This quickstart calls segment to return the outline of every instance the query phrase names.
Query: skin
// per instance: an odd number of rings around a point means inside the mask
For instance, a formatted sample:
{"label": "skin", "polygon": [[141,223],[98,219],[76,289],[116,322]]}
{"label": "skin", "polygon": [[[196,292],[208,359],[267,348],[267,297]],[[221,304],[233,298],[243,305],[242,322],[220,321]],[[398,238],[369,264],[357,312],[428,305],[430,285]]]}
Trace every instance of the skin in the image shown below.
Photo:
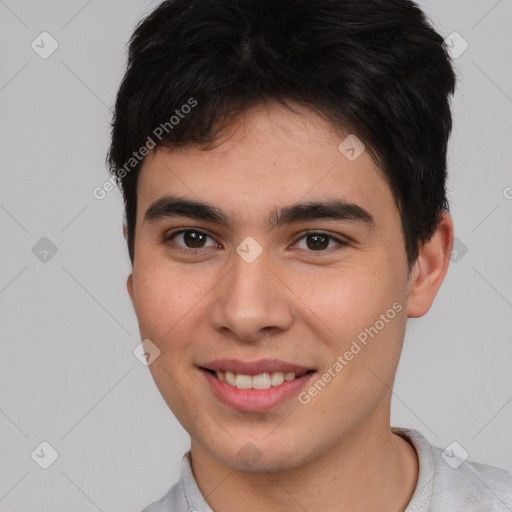
{"label": "skin", "polygon": [[[149,368],[166,403],[190,435],[193,472],[203,496],[214,511],[381,511],[398,512],[406,507],[418,482],[418,458],[411,444],[390,431],[391,391],[403,342],[407,318],[426,314],[446,274],[452,247],[453,225],[447,212],[430,241],[424,244],[409,277],[400,217],[388,184],[366,151],[352,163],[337,148],[344,137],[316,115],[302,108],[297,115],[276,104],[265,104],[240,116],[215,149],[204,152],[197,148],[153,151],[144,161],[139,179],[134,268],[126,283],[138,319],[142,339],[150,339],[162,352]],[[218,400],[197,366],[218,358],[229,357],[252,361],[262,358],[276,358],[317,369],[320,375],[348,350],[356,336],[378,320],[396,302],[403,308],[306,406],[294,398],[265,413],[236,412]],[[300,201],[332,198],[348,200],[370,211],[376,224],[325,219],[273,227],[268,220],[270,210]],[[233,220],[232,230],[219,224],[180,217],[143,222],[145,212],[154,201],[170,193],[215,204]],[[195,228],[209,235],[195,254],[178,254],[172,247],[188,248],[182,235],[166,241],[164,236],[181,228]],[[250,265],[235,252],[236,247],[249,235],[262,246],[263,253]],[[348,243],[344,246],[328,238],[323,249],[310,249],[304,231],[321,230]],[[247,442],[256,446],[261,458],[248,468],[237,454]]]}

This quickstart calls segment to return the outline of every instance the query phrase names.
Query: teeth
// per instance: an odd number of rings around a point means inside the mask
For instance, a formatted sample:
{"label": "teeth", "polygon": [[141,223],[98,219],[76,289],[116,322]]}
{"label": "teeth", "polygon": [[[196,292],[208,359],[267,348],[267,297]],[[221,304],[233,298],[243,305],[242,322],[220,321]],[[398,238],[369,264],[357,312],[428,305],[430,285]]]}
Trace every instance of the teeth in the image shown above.
{"label": "teeth", "polygon": [[273,372],[271,375],[271,385],[273,386],[277,386],[283,383],[285,379],[284,378],[284,373],[282,372]]}
{"label": "teeth", "polygon": [[266,373],[258,375],[252,377],[251,380],[251,387],[255,389],[267,389],[271,387],[271,381],[269,373]]}
{"label": "teeth", "polygon": [[296,379],[296,374],[293,372],[279,372],[265,373],[253,376],[233,373],[229,371],[215,371],[215,375],[222,381],[227,383],[230,385],[239,389],[268,389],[273,386],[279,386],[285,381],[290,381]]}
{"label": "teeth", "polygon": [[236,377],[235,382],[235,386],[239,389],[248,389],[252,387],[252,377],[247,375],[237,374]]}
{"label": "teeth", "polygon": [[[232,386],[235,386],[236,376],[234,373],[227,371],[225,373],[225,381]],[[217,377],[219,373],[220,372],[216,372]]]}

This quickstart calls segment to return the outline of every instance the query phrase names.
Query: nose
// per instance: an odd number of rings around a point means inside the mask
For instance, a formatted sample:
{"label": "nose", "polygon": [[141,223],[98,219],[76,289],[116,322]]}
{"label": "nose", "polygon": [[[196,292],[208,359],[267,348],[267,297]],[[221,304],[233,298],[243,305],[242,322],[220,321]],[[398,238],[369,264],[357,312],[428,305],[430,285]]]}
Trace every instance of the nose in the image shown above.
{"label": "nose", "polygon": [[254,342],[266,336],[271,333],[275,334],[289,329],[293,321],[293,312],[291,307],[293,295],[278,277],[278,272],[270,267],[270,261],[263,254],[250,264],[236,254],[231,270],[216,288],[214,297],[215,303],[212,310],[212,323],[217,330],[224,331],[224,336],[228,331],[236,338],[243,341]]}

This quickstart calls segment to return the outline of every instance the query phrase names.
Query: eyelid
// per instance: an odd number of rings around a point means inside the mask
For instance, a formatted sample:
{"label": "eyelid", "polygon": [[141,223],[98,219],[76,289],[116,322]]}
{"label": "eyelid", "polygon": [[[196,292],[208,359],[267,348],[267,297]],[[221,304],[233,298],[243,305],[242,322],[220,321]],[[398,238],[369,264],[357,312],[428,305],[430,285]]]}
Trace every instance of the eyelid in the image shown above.
{"label": "eyelid", "polygon": [[173,237],[188,231],[193,231],[214,238],[209,232],[201,228],[197,228],[192,226],[189,227],[186,227],[178,228],[175,230],[171,230],[167,232],[164,233],[163,237],[166,241],[167,240]]}
{"label": "eyelid", "polygon": [[332,241],[337,243],[338,247],[332,247],[328,249],[321,250],[315,251],[311,250],[305,251],[312,254],[330,254],[341,247],[349,246],[349,241],[342,236],[337,234],[335,235],[323,230],[305,230],[297,239],[295,243],[294,241],[293,247],[303,240],[305,238],[309,236],[319,235],[324,236]]}
{"label": "eyelid", "polygon": [[[173,242],[174,238],[188,231],[196,232],[214,240],[217,244],[222,245],[216,241],[214,236],[210,234],[205,230],[193,227],[187,227],[183,228],[180,228],[174,231],[169,232],[163,235],[163,242]],[[207,249],[212,246],[203,247],[196,249],[189,248],[178,245],[179,249],[173,249],[179,252],[183,252],[198,253],[205,249]]]}

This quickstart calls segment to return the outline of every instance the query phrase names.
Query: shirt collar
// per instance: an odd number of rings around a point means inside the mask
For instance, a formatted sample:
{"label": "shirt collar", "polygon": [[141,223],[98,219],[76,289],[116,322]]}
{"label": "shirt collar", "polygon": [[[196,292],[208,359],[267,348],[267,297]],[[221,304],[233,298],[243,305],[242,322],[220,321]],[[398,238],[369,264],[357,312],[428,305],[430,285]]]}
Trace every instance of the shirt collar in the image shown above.
{"label": "shirt collar", "polygon": [[400,436],[410,443],[416,451],[419,462],[419,471],[418,480],[412,497],[407,507],[404,512],[413,512],[429,510],[432,499],[434,484],[434,477],[437,472],[437,467],[431,444],[428,441],[421,433],[415,430],[411,429],[396,427],[391,427],[392,432]]}
{"label": "shirt collar", "polygon": [[180,477],[180,481],[182,485],[189,512],[212,512],[214,511],[210,508],[198,487],[192,471],[192,462],[190,452],[189,451],[184,454],[181,462]]}

